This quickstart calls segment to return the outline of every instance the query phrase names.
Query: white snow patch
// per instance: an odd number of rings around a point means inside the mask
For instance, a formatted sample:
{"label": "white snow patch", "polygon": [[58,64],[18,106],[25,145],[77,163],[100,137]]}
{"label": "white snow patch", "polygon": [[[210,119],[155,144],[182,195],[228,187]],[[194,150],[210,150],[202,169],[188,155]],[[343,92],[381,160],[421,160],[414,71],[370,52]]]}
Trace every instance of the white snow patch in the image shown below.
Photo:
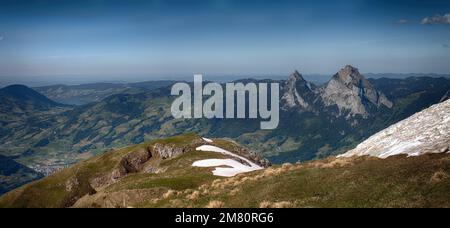
{"label": "white snow patch", "polygon": [[[203,145],[195,149],[198,151],[205,151],[221,153],[230,156],[238,158],[244,161],[250,165],[250,166],[241,163],[235,160],[231,159],[209,159],[197,161],[192,164],[192,166],[197,167],[216,167],[212,174],[217,176],[228,177],[232,177],[238,174],[243,173],[250,172],[263,169],[263,168],[248,159],[230,152],[221,148],[214,146],[207,145]],[[219,166],[230,166],[228,167],[217,167]]]}
{"label": "white snow patch", "polygon": [[[217,176],[228,177],[232,177],[238,174],[243,173],[254,171],[256,170],[254,168],[245,165],[232,159],[206,159],[208,160],[203,160],[194,162],[191,166],[198,167],[216,167],[214,171],[213,170],[213,174]],[[227,167],[218,167],[220,166],[229,166]]]}
{"label": "white snow patch", "polygon": [[201,146],[196,148],[197,151],[205,151],[221,153],[234,156],[238,156],[228,151],[218,147],[209,145],[203,145]]}
{"label": "white snow patch", "polygon": [[205,138],[203,137],[202,139],[207,142],[210,143],[211,143],[213,142],[214,141],[208,138]]}
{"label": "white snow patch", "polygon": [[391,126],[375,134],[360,144],[354,149],[337,157],[342,157],[363,156],[367,155],[382,158],[386,158],[394,155],[405,154],[410,157],[417,156],[427,153],[437,153],[445,149],[449,146],[450,124],[450,111],[450,100],[434,105],[429,108],[415,114],[410,117]]}
{"label": "white snow patch", "polygon": [[[414,148],[422,144],[422,143],[418,141],[413,141],[415,142],[400,142],[394,146],[383,152],[379,155],[377,156],[380,158],[385,158],[396,155],[403,154],[408,154],[408,150],[412,148]],[[409,156],[419,156],[420,154],[420,152],[417,152],[413,153],[409,153]]]}

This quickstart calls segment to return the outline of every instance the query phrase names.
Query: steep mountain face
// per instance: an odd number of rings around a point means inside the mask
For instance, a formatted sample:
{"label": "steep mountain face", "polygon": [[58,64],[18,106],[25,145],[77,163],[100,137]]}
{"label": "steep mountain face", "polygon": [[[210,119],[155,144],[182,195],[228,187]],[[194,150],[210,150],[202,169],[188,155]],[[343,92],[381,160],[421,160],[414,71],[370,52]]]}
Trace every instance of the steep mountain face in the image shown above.
{"label": "steep mountain face", "polygon": [[189,134],[150,142],[109,151],[56,173],[43,179],[26,185],[0,197],[0,207],[39,208],[67,207],[86,208],[113,208],[150,207],[163,208],[174,207],[219,208],[224,207],[281,208],[304,207],[450,207],[450,201],[448,197],[450,166],[450,154],[429,154],[411,158],[404,156],[396,156],[384,160],[376,158],[363,157],[349,158],[331,158],[304,163],[269,166],[262,160],[249,153],[240,146],[227,140],[202,138],[197,135]]}
{"label": "steep mountain face", "polygon": [[320,112],[337,117],[344,116],[348,119],[360,116],[366,118],[374,114],[383,107],[390,109],[393,107],[393,102],[388,99],[384,94],[376,89],[371,82],[362,76],[357,69],[349,65],[347,65],[336,74],[332,78],[329,82],[322,86],[318,87],[306,81],[298,71],[294,72],[282,86],[282,96],[281,100],[283,111],[289,111],[296,110],[302,112],[311,112],[317,114]]}
{"label": "steep mountain face", "polygon": [[316,98],[314,91],[316,86],[306,81],[298,71],[296,71],[291,75],[289,76],[288,80],[283,83],[281,94],[282,94],[281,101],[282,106],[281,107],[285,110],[293,109],[297,109],[300,111],[315,111],[314,103]]}
{"label": "steep mountain face", "polygon": [[450,143],[450,100],[437,104],[393,125],[386,129],[381,131],[360,144],[354,149],[340,156],[342,157],[361,156],[367,155],[383,158],[399,154],[406,154],[409,156],[418,156],[427,153],[445,153],[449,151]]}
{"label": "steep mountain face", "polygon": [[348,65],[342,69],[335,75],[331,79],[321,92],[321,96],[326,106],[337,106],[340,114],[348,113],[347,118],[353,116],[360,115],[366,118],[371,114],[371,105],[377,108],[384,106],[388,108],[392,108],[393,104],[385,95],[376,90],[372,84],[359,73],[358,69]]}

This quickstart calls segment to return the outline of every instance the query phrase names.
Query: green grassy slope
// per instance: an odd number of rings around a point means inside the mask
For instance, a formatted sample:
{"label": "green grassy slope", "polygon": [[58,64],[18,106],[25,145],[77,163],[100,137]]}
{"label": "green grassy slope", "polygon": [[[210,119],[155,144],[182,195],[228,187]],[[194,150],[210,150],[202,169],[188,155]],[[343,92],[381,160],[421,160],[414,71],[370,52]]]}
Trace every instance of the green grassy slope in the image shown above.
{"label": "green grassy slope", "polygon": [[[63,170],[43,179],[24,186],[3,196],[0,200],[0,207],[70,207],[80,198],[85,195],[94,194],[98,191],[103,191],[107,192],[140,189],[151,189],[157,192],[161,190],[194,188],[209,181],[216,179],[209,170],[191,167],[194,161],[210,158],[225,158],[221,154],[209,152],[198,152],[194,150],[202,141],[200,137],[194,134],[187,134],[181,136],[149,142],[116,150],[112,150]],[[183,148],[186,152],[179,156],[169,159],[165,159],[155,156],[144,162],[144,166],[157,167],[157,173],[146,172],[142,170],[129,170],[123,171],[123,161],[128,155],[144,151],[157,144],[165,145],[175,148]],[[232,143],[218,140],[216,144],[228,149],[235,147]],[[110,182],[112,175],[116,174],[118,181]]]}
{"label": "green grassy slope", "polygon": [[[275,167],[252,174],[219,181],[204,187],[199,197],[193,201],[182,201],[183,203],[175,206],[184,206],[191,205],[197,207],[204,207],[215,201],[223,202],[219,205],[226,207],[450,207],[450,155],[438,154],[409,158],[402,156],[392,157],[385,160],[373,158],[362,158],[339,160],[333,158],[323,161],[316,161],[304,164]],[[176,200],[183,199],[182,195],[162,202],[156,205],[171,207]]]}
{"label": "green grassy slope", "polygon": [[[432,154],[416,157],[397,156],[383,159],[365,157],[345,159],[331,158],[292,165],[286,164],[228,178],[213,176],[210,168],[197,168],[191,166],[194,161],[210,158],[222,158],[226,156],[216,153],[195,151],[195,147],[204,143],[199,136],[192,134],[155,141],[111,151],[61,171],[51,176],[24,186],[7,194],[0,198],[0,207],[450,207],[450,154]],[[166,159],[156,156],[144,161],[140,167],[135,170],[128,168],[124,173],[124,159],[131,158],[150,150],[156,144],[185,149],[181,155]],[[216,139],[213,144],[231,151],[242,154],[239,146],[229,141]],[[153,172],[145,172],[146,168],[151,167]]]}

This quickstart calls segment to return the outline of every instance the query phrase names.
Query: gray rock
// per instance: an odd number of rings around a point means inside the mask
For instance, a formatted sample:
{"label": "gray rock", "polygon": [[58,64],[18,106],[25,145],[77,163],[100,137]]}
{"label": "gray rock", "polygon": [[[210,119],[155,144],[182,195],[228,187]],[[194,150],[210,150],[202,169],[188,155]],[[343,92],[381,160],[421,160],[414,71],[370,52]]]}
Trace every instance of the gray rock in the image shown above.
{"label": "gray rock", "polygon": [[376,90],[372,84],[360,74],[357,68],[348,65],[335,74],[327,84],[322,87],[318,87],[306,81],[298,71],[291,74],[286,82],[282,84],[281,106],[283,110],[295,110],[303,112],[311,112],[316,113],[326,107],[337,107],[338,111],[337,116],[346,114],[348,118],[359,115],[365,117],[369,117],[371,108],[379,108],[383,106],[389,108],[393,108],[393,103],[382,93]]}
{"label": "gray rock", "polygon": [[392,108],[393,104],[385,95],[375,89],[371,83],[360,74],[357,68],[348,65],[342,69],[337,74],[336,73],[324,88],[320,91],[323,102],[326,106],[331,106],[336,105],[341,113],[348,112],[348,117],[358,115],[365,117],[369,116],[369,106],[373,105],[378,108],[385,105],[388,108]]}
{"label": "gray rock", "polygon": [[185,148],[177,147],[170,145],[171,144],[168,145],[156,143],[151,149],[151,152],[153,156],[157,156],[163,159],[166,159],[171,158],[182,154],[187,151],[186,150]]}
{"label": "gray rock", "polygon": [[140,171],[145,163],[153,156],[151,152],[146,149],[142,149],[137,151],[129,153],[129,154],[122,159],[121,163],[127,172],[128,173],[134,173]]}
{"label": "gray rock", "polygon": [[305,80],[301,74],[297,71],[290,75],[288,79],[282,86],[282,98],[281,96],[282,108],[285,110],[293,109],[297,109],[300,111],[314,111],[314,105],[313,105],[316,95],[314,92],[315,86]]}

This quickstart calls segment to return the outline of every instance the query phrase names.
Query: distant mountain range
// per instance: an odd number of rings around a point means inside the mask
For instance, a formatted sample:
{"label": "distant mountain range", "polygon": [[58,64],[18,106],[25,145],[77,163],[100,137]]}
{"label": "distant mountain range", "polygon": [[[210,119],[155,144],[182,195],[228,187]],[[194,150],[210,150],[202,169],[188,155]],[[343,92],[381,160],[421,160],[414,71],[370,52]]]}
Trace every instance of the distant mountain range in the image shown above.
{"label": "distant mountain range", "polygon": [[174,81],[148,81],[150,82],[130,83],[121,84],[117,83],[98,83],[78,85],[69,86],[67,85],[56,85],[32,88],[35,90],[53,100],[61,103],[73,105],[82,105],[99,101],[107,97],[115,94],[128,93],[139,93],[169,86],[175,83]]}
{"label": "distant mountain range", "polygon": [[53,108],[58,107],[62,107],[63,105],[51,100],[45,96],[25,86],[21,85],[12,85],[7,87],[0,90],[0,94],[1,100],[2,110],[6,110],[14,112],[27,112],[28,110],[33,111],[47,111]]}
{"label": "distant mountain range", "polygon": [[[126,85],[96,84],[77,86],[55,86],[36,88],[42,93],[53,98],[59,102],[84,105],[70,106],[54,102],[32,89],[24,86],[12,86],[0,89],[2,105],[0,111],[0,154],[7,156],[41,173],[48,174],[111,148],[117,148],[161,138],[192,132],[217,138],[229,138],[276,163],[303,161],[340,154],[352,149],[364,140],[379,131],[441,101],[450,90],[450,80],[446,78],[418,77],[403,79],[366,79],[355,67],[347,66],[340,70],[325,84],[319,85],[306,81],[299,72],[295,72],[286,80],[276,80],[281,84],[280,103],[281,110],[279,127],[271,131],[259,130],[259,120],[203,119],[175,120],[171,115],[170,106],[175,97],[170,96],[171,81]],[[252,82],[259,80],[249,79],[239,81]]]}
{"label": "distant mountain range", "polygon": [[450,78],[450,74],[446,74],[428,73],[369,73],[365,74],[367,78],[379,79],[380,78],[399,79],[404,79],[414,77],[424,77],[443,78]]}

